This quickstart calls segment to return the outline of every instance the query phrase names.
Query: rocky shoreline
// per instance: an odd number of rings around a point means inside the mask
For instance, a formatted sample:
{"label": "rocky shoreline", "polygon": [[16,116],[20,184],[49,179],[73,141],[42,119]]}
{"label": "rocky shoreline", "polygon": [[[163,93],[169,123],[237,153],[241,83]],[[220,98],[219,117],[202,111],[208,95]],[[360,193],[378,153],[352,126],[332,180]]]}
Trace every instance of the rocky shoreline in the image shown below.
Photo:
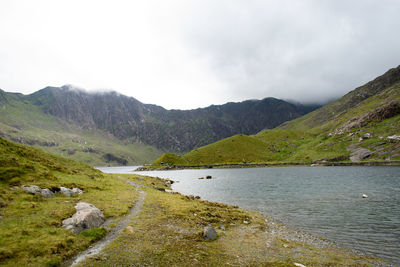
{"label": "rocky shoreline", "polygon": [[264,167],[273,167],[296,166],[313,166],[311,167],[320,166],[400,166],[400,160],[389,160],[384,161],[366,161],[352,162],[348,161],[344,162],[317,161],[312,163],[294,162],[260,163],[246,163],[224,164],[211,164],[189,165],[165,165],[167,166],[160,165],[156,166],[152,165],[144,165],[134,170],[137,171],[142,171],[165,170],[172,170],[195,169],[200,169],[223,168],[241,168]]}

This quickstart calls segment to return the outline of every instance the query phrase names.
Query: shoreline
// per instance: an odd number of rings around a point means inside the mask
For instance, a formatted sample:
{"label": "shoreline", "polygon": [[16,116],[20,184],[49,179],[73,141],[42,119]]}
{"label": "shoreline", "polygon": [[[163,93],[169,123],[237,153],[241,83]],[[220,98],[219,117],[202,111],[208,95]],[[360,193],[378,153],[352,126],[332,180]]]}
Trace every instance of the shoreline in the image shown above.
{"label": "shoreline", "polygon": [[169,170],[173,170],[196,169],[210,169],[214,168],[218,169],[231,168],[245,168],[268,167],[275,167],[298,166],[309,166],[313,167],[322,166],[400,166],[400,160],[393,160],[389,161],[371,161],[349,162],[340,162],[318,161],[310,163],[298,162],[288,162],[266,163],[242,163],[220,164],[210,164],[188,165],[169,165],[165,166],[161,165],[156,166],[152,165],[145,165],[137,168],[133,171],[146,171]]}
{"label": "shoreline", "polygon": [[[173,263],[183,266],[191,265],[196,266],[259,265],[300,266],[294,263],[299,263],[309,266],[333,265],[354,266],[358,264],[377,266],[392,266],[384,260],[355,249],[342,246],[323,237],[286,225],[274,217],[265,215],[256,210],[246,209],[228,204],[199,199],[193,196],[187,196],[177,191],[172,191],[171,184],[167,179],[156,177],[125,174],[118,174],[138,184],[142,185],[147,194],[146,202],[138,216],[132,219],[131,228],[121,232],[120,237],[116,239],[97,256],[87,259],[83,264],[99,264],[103,266],[120,263],[121,253],[130,256],[123,259],[133,262],[125,262],[133,265],[150,263],[154,266],[169,265]],[[206,241],[201,238],[201,229],[207,225],[213,227],[217,232],[217,239],[210,241]],[[137,258],[138,251],[150,255],[158,255],[157,257]],[[148,251],[143,244],[150,246]],[[186,256],[181,258],[183,251]]]}

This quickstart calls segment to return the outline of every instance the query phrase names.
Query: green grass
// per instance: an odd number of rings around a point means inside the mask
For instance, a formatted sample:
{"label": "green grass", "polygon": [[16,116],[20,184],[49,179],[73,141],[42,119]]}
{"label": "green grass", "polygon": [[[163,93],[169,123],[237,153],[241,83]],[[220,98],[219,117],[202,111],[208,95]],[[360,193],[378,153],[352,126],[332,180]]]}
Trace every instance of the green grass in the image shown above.
{"label": "green grass", "polygon": [[[103,236],[104,230],[98,229],[76,235],[62,228],[60,222],[75,213],[74,204],[80,201],[86,201],[103,210],[106,217],[117,217],[126,214],[134,203],[137,196],[137,191],[113,175],[106,175],[85,164],[46,153],[37,149],[12,143],[0,138],[0,217],[0,265],[13,266],[54,266],[82,250]],[[63,186],[70,188],[79,187],[84,191],[83,195],[68,197],[57,193],[52,199],[26,193],[19,188],[20,185],[36,185],[42,188],[53,188]]]}
{"label": "green grass", "polygon": [[7,139],[32,145],[51,153],[72,159],[84,162],[94,166],[121,165],[117,162],[109,162],[104,159],[104,154],[110,153],[116,156],[126,159],[128,165],[139,165],[153,161],[163,153],[156,148],[131,140],[127,140],[121,141],[111,135],[96,129],[83,129],[77,125],[72,124],[43,112],[39,107],[18,99],[18,97],[12,94],[7,94],[9,99],[7,104],[3,104],[0,108],[0,136],[6,137]]}
{"label": "green grass", "polygon": [[[281,126],[271,130],[266,130],[252,136],[237,135],[194,150],[180,157],[170,158],[169,165],[195,165],[245,163],[288,163],[292,162],[309,163],[317,161],[349,161],[350,152],[346,149],[352,144],[356,144],[360,147],[368,148],[375,153],[366,160],[400,159],[400,144],[387,142],[385,137],[396,134],[400,135],[400,114],[381,121],[370,121],[360,129],[356,128],[342,134],[335,134],[341,127],[354,118],[358,118],[392,101],[400,101],[400,85],[388,88],[375,95],[365,99],[352,107],[350,102],[354,97],[355,91],[332,103],[302,117],[286,123]],[[370,133],[372,138],[362,141],[358,141],[366,133]],[[152,164],[159,167],[159,160]]]}

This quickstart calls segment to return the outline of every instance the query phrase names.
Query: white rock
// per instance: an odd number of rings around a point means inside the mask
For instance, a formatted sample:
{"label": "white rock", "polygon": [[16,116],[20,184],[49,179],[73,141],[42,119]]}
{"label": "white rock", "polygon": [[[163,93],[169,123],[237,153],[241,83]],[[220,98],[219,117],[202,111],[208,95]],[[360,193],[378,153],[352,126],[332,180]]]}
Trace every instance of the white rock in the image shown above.
{"label": "white rock", "polygon": [[300,267],[306,267],[306,266],[300,263],[294,263],[295,266]]}
{"label": "white rock", "polygon": [[77,234],[85,230],[94,228],[99,227],[104,223],[105,219],[102,211],[93,205],[89,203],[84,202],[80,202],[75,205],[76,212],[73,216],[62,221],[62,227],[67,229]]}
{"label": "white rock", "polygon": [[362,194],[362,198],[368,198],[368,195],[364,194]]}
{"label": "white rock", "polygon": [[60,189],[60,193],[64,194],[64,195],[69,197],[70,196],[73,194],[71,189],[64,187],[61,186]]}

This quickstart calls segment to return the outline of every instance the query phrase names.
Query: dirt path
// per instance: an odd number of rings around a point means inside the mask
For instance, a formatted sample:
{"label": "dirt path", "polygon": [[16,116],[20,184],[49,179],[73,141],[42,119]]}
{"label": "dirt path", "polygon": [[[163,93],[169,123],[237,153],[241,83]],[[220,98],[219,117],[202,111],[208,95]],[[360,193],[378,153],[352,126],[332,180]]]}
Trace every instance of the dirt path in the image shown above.
{"label": "dirt path", "polygon": [[82,252],[72,259],[70,261],[66,262],[64,266],[76,266],[80,262],[99,253],[103,248],[111,242],[119,235],[121,231],[127,227],[131,219],[135,216],[140,212],[143,205],[145,204],[146,193],[139,188],[144,186],[135,183],[125,178],[119,176],[118,178],[122,179],[129,184],[135,187],[139,194],[137,201],[134,206],[130,209],[130,213],[119,222],[117,226],[110,231],[104,238],[97,242],[86,250]]}

